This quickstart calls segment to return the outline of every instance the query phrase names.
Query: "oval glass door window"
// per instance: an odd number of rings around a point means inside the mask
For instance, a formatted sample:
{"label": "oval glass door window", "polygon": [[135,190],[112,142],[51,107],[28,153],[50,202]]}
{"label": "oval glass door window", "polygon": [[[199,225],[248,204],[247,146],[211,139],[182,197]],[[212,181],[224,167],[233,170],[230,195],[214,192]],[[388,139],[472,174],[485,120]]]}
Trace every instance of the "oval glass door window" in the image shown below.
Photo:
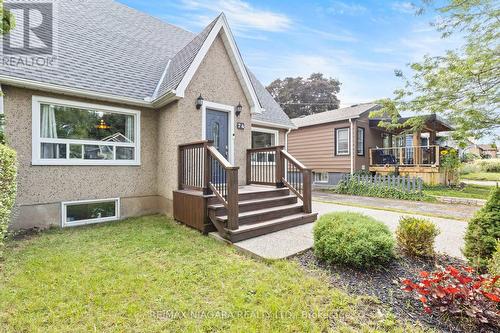
{"label": "oval glass door window", "polygon": [[220,139],[219,131],[220,133],[220,127],[218,122],[214,122],[212,128],[212,133],[213,143],[216,149],[219,150]]}

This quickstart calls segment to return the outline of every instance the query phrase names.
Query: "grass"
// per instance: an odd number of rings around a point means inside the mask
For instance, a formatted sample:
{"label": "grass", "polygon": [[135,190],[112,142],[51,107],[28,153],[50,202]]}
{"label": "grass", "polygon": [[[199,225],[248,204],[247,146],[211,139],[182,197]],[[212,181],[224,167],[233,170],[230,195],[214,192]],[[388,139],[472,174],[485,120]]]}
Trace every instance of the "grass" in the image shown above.
{"label": "grass", "polygon": [[1,332],[47,331],[54,332],[121,332],[125,331],[142,332],[221,332],[320,332],[329,331],[352,332],[395,332],[414,331],[420,328],[398,321],[370,298],[351,296],[330,287],[326,276],[306,274],[296,262],[286,261],[261,262],[242,256],[231,247],[203,236],[162,216],[151,216],[100,225],[63,229],[56,229],[22,239],[8,241],[4,259],[0,264],[0,323]]}
{"label": "grass", "polygon": [[443,196],[463,198],[487,199],[491,191],[492,187],[472,184],[467,184],[465,187],[460,189],[456,188],[451,188],[443,186],[429,186],[424,188],[423,191],[426,194],[432,196]]}
{"label": "grass", "polygon": [[461,175],[462,180],[463,179],[473,180],[488,181],[496,181],[500,182],[500,173],[496,172],[472,172],[474,173],[470,173]]}

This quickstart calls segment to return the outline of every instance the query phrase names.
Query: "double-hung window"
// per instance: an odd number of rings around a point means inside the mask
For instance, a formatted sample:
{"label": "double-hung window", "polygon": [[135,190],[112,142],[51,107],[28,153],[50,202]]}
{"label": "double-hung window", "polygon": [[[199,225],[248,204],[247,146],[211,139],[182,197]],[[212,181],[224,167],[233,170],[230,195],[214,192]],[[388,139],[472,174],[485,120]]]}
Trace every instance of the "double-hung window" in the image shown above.
{"label": "double-hung window", "polygon": [[337,128],[339,129],[335,129],[335,154],[338,155],[349,155],[349,128]]}
{"label": "double-hung window", "polygon": [[140,165],[140,112],[133,110],[35,96],[33,96],[33,135],[32,164],[37,165]]}
{"label": "double-hung window", "polygon": [[358,127],[357,130],[357,155],[360,156],[364,156],[365,154],[365,129],[361,127]]}

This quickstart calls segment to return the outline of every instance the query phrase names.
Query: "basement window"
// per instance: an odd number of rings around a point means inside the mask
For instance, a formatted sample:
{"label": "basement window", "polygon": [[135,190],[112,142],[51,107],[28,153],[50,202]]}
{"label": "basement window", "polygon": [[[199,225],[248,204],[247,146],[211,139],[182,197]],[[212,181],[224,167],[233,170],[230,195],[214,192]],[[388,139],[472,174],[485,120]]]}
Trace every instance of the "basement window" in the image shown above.
{"label": "basement window", "polygon": [[119,219],[120,205],[120,201],[119,197],[114,199],[89,200],[66,202],[62,202],[62,225],[63,227],[105,222]]}
{"label": "basement window", "polygon": [[317,183],[328,183],[328,172],[314,172],[314,182]]}

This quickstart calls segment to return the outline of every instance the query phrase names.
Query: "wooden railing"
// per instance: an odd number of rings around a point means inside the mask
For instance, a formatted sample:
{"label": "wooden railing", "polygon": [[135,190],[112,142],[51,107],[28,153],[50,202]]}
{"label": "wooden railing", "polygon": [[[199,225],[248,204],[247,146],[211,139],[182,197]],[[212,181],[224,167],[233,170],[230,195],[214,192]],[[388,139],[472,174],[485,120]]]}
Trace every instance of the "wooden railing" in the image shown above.
{"label": "wooden railing", "polygon": [[369,151],[370,165],[373,166],[396,165],[421,166],[430,166],[432,165],[439,166],[440,162],[440,156],[439,151],[440,147],[436,145],[430,146],[415,146],[401,147],[379,148],[370,148]]}
{"label": "wooden railing", "polygon": [[190,189],[203,191],[204,194],[214,194],[225,207],[227,211],[228,221],[226,228],[234,230],[239,228],[238,219],[239,212],[238,201],[238,167],[233,166],[212,146],[212,142],[204,140],[192,143],[179,145],[178,156],[178,178],[179,182],[178,186],[179,190],[183,190]]}
{"label": "wooden railing", "polygon": [[273,146],[275,147],[256,148],[247,150],[247,163],[246,172],[247,184],[275,185],[277,187],[287,187],[295,194],[296,194],[303,203],[305,212],[308,213],[312,212],[312,197],[311,193],[312,183],[312,170],[306,167],[285,150],[283,146]]}

